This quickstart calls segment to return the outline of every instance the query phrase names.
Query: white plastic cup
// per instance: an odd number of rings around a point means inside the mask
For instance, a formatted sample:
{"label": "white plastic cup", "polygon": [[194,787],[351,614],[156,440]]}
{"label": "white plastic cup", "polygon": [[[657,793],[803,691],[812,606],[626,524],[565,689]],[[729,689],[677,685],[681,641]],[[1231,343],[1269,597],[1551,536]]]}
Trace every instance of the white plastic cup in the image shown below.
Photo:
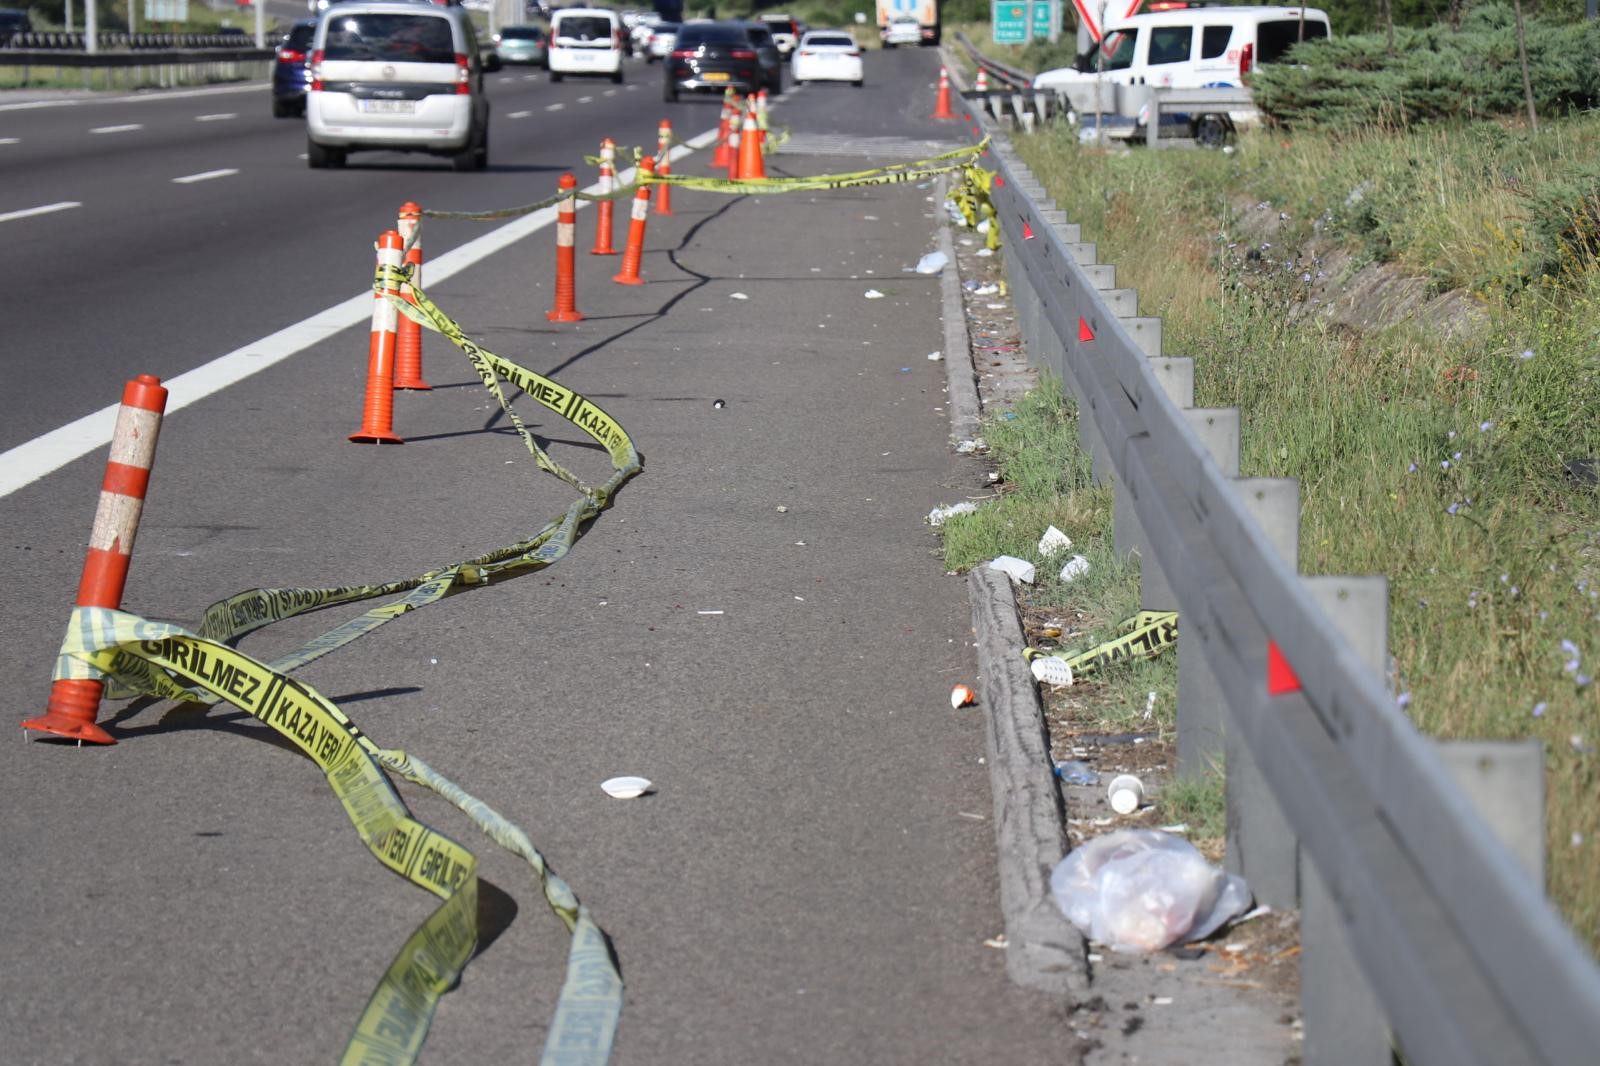
{"label": "white plastic cup", "polygon": [[1137,776],[1126,774],[1116,776],[1110,783],[1107,794],[1112,810],[1121,815],[1128,815],[1138,810],[1144,800],[1144,786]]}

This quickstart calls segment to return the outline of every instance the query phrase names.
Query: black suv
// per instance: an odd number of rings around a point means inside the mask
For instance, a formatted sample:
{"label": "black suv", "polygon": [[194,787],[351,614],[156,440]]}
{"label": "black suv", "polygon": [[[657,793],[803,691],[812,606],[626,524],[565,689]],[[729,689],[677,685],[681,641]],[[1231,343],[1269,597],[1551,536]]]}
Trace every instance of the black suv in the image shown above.
{"label": "black suv", "polygon": [[767,82],[755,47],[742,22],[687,22],[680,26],[673,51],[665,59],[664,100],[675,103],[681,91],[712,91],[720,93],[731,87],[744,94],[757,90]]}

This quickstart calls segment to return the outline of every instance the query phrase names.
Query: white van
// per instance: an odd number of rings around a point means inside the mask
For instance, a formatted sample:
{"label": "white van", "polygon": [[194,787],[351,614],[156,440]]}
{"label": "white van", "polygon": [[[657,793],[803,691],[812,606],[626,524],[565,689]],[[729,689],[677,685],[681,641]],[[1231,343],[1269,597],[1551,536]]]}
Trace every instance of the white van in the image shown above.
{"label": "white van", "polygon": [[[1080,116],[1106,111],[1106,134],[1118,137],[1142,136],[1143,118],[1129,115],[1116,116],[1117,86],[1154,86],[1180,88],[1236,87],[1247,84],[1249,74],[1259,66],[1280,61],[1296,43],[1330,37],[1329,17],[1319,9],[1265,6],[1205,6],[1136,15],[1109,23],[1100,42],[1078,57],[1070,67],[1046,71],[1034,77],[1035,90],[1054,91]],[[1164,121],[1188,122],[1195,137],[1203,142],[1258,119],[1258,113],[1247,111],[1222,115],[1164,116]]]}
{"label": "white van", "polygon": [[451,156],[457,170],[482,170],[488,163],[489,104],[483,90],[483,71],[473,27],[463,8],[438,6],[406,0],[347,0],[328,9],[320,17],[312,38],[306,110],[309,166],[313,168],[341,167],[350,151],[381,149],[420,151]]}
{"label": "white van", "polygon": [[552,82],[560,82],[566,74],[602,75],[619,84],[623,81],[622,63],[624,48],[622,25],[615,11],[599,8],[564,8],[553,11],[550,24],[547,66]]}

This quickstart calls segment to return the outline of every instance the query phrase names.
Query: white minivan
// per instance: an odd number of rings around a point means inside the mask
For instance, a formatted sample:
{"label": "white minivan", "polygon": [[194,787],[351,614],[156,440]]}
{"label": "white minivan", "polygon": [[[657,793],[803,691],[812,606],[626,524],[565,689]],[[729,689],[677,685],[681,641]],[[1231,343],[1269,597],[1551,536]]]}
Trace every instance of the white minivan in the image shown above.
{"label": "white minivan", "polygon": [[623,81],[624,42],[621,22],[615,11],[601,8],[560,8],[553,12],[550,25],[547,66],[552,82],[560,82],[566,74],[603,75],[618,83]]}
{"label": "white minivan", "polygon": [[478,44],[470,19],[460,6],[437,6],[412,0],[346,0],[327,9],[320,17],[312,39],[306,110],[309,165],[313,168],[342,167],[350,151],[382,149],[417,151],[450,156],[457,170],[479,170],[487,167],[489,111]]}
{"label": "white minivan", "polygon": [[[1035,90],[1054,91],[1081,117],[1104,109],[1107,135],[1118,137],[1142,136],[1143,120],[1129,115],[1115,116],[1115,86],[1154,86],[1180,88],[1236,87],[1247,84],[1249,73],[1261,65],[1279,62],[1296,43],[1330,37],[1327,13],[1313,8],[1262,6],[1207,6],[1139,14],[1108,24],[1099,43],[1077,58],[1072,66],[1039,73],[1032,82]],[[1231,112],[1225,115],[1164,116],[1164,121],[1188,122],[1196,139],[1209,143],[1237,126],[1249,124],[1258,117],[1255,112]]]}

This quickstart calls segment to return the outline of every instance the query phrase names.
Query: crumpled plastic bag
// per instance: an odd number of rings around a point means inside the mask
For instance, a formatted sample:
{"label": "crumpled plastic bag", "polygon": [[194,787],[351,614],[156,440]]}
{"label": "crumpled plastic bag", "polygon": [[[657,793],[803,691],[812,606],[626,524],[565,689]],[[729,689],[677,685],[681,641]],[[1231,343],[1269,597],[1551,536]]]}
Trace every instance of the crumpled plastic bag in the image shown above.
{"label": "crumpled plastic bag", "polygon": [[1124,829],[1095,838],[1069,853],[1052,872],[1051,888],[1060,909],[1086,936],[1118,952],[1133,954],[1155,952],[1171,944],[1202,940],[1250,907],[1251,894],[1243,879],[1210,864],[1194,846],[1179,836],[1153,829]]}

